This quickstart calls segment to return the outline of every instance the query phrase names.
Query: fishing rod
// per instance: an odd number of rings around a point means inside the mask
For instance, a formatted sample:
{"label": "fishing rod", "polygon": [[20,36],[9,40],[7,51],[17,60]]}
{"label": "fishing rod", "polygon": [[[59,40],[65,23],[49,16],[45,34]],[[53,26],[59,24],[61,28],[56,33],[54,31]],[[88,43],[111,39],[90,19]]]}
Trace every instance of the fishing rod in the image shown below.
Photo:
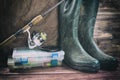
{"label": "fishing rod", "polygon": [[0,48],[5,46],[12,42],[21,34],[26,32],[32,27],[41,21],[46,15],[52,11],[62,3],[65,1],[63,0],[60,1],[55,5],[42,14],[39,15],[34,18],[26,25],[22,28],[17,31],[17,32],[13,34],[2,42],[0,44]]}

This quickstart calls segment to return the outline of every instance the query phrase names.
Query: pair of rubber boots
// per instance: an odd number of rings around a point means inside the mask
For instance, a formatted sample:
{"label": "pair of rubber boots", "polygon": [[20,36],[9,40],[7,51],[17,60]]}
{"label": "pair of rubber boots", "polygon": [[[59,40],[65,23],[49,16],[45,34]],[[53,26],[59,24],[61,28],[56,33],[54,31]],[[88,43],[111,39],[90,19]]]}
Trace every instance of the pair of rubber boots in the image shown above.
{"label": "pair of rubber boots", "polygon": [[114,70],[117,68],[118,64],[118,63],[117,59],[113,57],[106,54],[100,50],[94,41],[93,36],[94,26],[98,9],[99,3],[99,1],[97,0],[65,0],[61,5],[59,8],[59,35],[60,39],[59,39],[60,44],[59,44],[61,48],[65,51],[65,57],[64,62],[69,66],[74,69],[75,69],[86,72],[98,72],[100,69],[105,70]]}

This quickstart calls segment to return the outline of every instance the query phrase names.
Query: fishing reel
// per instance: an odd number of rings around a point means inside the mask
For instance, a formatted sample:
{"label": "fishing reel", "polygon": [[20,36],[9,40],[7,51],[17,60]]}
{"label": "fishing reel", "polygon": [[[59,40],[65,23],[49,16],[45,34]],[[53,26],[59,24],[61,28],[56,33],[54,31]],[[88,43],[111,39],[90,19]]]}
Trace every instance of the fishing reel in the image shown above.
{"label": "fishing reel", "polygon": [[29,30],[25,31],[28,33],[28,46],[31,50],[32,49],[39,47],[45,42],[47,38],[47,34],[44,32],[39,32],[41,33],[34,31],[33,30],[32,35]]}

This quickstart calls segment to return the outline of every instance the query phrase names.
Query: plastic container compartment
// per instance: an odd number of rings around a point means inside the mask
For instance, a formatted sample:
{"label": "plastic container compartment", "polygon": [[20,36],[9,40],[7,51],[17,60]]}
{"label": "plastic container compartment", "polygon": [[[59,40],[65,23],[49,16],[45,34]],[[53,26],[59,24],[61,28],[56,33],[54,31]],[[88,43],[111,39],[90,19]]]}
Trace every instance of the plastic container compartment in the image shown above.
{"label": "plastic container compartment", "polygon": [[40,50],[36,49],[25,49],[27,48],[23,49],[19,49],[15,48],[13,51],[12,59],[13,57],[13,59],[16,58],[23,58],[27,57],[28,58],[37,57],[43,60],[44,59],[57,59],[62,60],[64,58],[64,54],[65,54],[63,50],[50,52]]}
{"label": "plastic container compartment", "polygon": [[13,51],[12,59],[8,59],[8,64],[10,67],[17,68],[26,68],[30,67],[28,68],[33,67],[46,67],[55,66],[59,66],[61,65],[64,58],[65,53],[64,52],[63,50],[57,51],[55,51],[49,52],[36,49],[19,48],[15,48]]}

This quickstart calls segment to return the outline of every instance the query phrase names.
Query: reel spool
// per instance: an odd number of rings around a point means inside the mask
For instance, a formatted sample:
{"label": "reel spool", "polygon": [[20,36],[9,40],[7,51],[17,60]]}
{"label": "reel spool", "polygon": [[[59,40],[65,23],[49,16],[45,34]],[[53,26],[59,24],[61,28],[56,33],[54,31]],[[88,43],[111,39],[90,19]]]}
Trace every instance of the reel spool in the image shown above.
{"label": "reel spool", "polygon": [[45,42],[47,38],[47,34],[45,32],[41,32],[39,33],[35,31],[32,32],[32,35],[29,30],[27,30],[28,36],[28,46],[31,50],[32,49],[39,47]]}

